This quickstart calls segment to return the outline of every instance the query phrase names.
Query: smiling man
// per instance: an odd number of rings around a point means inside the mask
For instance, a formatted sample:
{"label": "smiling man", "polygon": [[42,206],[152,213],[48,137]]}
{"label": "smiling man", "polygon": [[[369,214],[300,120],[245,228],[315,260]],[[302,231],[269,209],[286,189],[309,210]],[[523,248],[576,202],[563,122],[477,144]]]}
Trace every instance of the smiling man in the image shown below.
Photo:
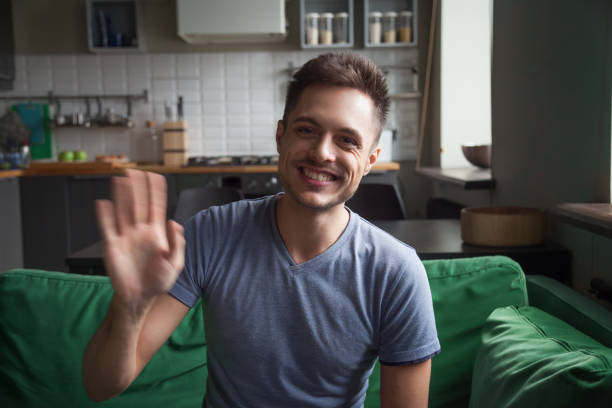
{"label": "smiling man", "polygon": [[279,155],[279,174],[285,193],[256,200],[247,200],[202,211],[188,222],[184,231],[170,220],[164,227],[165,185],[162,176],[130,171],[127,177],[113,179],[113,201],[97,202],[98,218],[106,242],[105,265],[116,291],[107,316],[87,347],[83,362],[84,383],[92,400],[104,400],[122,392],[135,378],[199,298],[203,296],[209,373],[204,407],[362,407],[374,360],[381,360],[381,400],[383,408],[427,406],[431,357],[440,351],[426,273],[414,250],[368,223],[344,206],[378,158],[377,142],[390,104],[384,75],[368,59],[352,54],[325,54],[308,62],[294,75],[289,87],[283,119],[278,123],[276,138]]}

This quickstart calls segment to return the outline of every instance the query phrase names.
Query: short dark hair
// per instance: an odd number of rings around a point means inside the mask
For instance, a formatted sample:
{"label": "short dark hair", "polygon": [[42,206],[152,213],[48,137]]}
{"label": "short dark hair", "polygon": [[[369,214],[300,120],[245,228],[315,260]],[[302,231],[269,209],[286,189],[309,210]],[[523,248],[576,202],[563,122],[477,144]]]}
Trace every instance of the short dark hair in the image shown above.
{"label": "short dark hair", "polygon": [[375,64],[365,57],[352,53],[327,53],[310,60],[303,65],[293,76],[288,87],[283,116],[283,122],[287,123],[288,116],[297,104],[302,93],[306,87],[314,85],[323,85],[347,87],[359,90],[369,96],[372,100],[375,108],[378,121],[378,131],[376,137],[376,142],[386,122],[390,101],[388,94],[387,82],[384,74]]}

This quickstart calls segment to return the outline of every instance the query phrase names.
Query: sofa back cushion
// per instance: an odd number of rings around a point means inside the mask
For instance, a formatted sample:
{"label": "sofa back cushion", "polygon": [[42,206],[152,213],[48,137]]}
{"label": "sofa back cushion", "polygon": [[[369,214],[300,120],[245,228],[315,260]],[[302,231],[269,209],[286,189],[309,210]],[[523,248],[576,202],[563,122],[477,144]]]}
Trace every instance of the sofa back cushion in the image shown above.
{"label": "sofa back cushion", "polygon": [[610,407],[612,403],[612,350],[582,333],[565,322],[537,308],[509,306],[495,310],[488,318],[482,334],[482,343],[478,353],[473,374],[470,407],[568,407]]}
{"label": "sofa back cushion", "polygon": [[205,391],[206,371],[205,341],[201,305],[196,305],[131,386],[121,395],[101,405],[95,404],[89,400],[82,384],[81,367],[83,354],[86,346],[105,315],[113,293],[108,277],[78,275],[36,270],[13,270],[0,275],[0,394],[4,406],[25,407],[61,406],[84,407],[94,406],[115,407],[149,407],[153,406],[192,407],[200,405]]}
{"label": "sofa back cushion", "polygon": [[473,258],[423,261],[428,275],[432,296],[438,334],[441,345],[441,353],[432,359],[432,367],[430,391],[430,407],[468,407],[473,366],[480,342],[481,329],[490,313],[496,308],[511,305],[527,305],[527,294],[524,273],[518,264],[509,258],[500,256]]}

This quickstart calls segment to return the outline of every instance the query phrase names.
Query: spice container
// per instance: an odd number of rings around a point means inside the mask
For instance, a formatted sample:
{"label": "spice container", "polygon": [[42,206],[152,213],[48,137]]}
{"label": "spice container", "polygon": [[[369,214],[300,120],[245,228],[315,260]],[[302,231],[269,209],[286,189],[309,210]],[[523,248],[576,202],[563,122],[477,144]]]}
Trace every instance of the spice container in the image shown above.
{"label": "spice container", "polygon": [[334,15],[328,12],[320,14],[319,24],[320,38],[320,44],[324,44],[327,45],[332,44],[333,40],[333,36],[332,27]]}
{"label": "spice container", "polygon": [[380,12],[374,11],[369,13],[369,39],[371,44],[377,44],[381,42],[381,35],[382,29],[381,25],[382,13]]}
{"label": "spice container", "polygon": [[348,12],[340,12],[335,14],[333,24],[333,38],[335,43],[348,43]]}
{"label": "spice container", "polygon": [[306,14],[306,44],[311,45],[317,45],[319,37],[319,13],[313,13],[315,12]]}
{"label": "spice container", "polygon": [[399,41],[403,43],[407,43],[412,41],[412,11],[401,11],[399,15]]}
{"label": "spice container", "polygon": [[397,13],[392,11],[388,12],[385,12],[383,18],[382,24],[384,35],[384,43],[396,43],[396,25]]}

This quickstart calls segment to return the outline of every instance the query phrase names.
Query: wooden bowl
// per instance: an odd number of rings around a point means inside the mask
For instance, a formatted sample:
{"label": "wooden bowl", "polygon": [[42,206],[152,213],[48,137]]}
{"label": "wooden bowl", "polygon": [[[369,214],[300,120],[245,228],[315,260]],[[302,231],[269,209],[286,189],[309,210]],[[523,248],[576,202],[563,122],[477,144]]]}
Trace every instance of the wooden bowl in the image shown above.
{"label": "wooden bowl", "polygon": [[491,168],[491,144],[461,144],[462,151],[465,157],[469,162],[475,166],[482,168]]}
{"label": "wooden bowl", "polygon": [[512,247],[537,245],[543,243],[544,239],[546,222],[544,213],[539,209],[520,207],[483,207],[481,208],[463,208],[461,212],[461,236],[464,243],[468,244],[493,247]]}

